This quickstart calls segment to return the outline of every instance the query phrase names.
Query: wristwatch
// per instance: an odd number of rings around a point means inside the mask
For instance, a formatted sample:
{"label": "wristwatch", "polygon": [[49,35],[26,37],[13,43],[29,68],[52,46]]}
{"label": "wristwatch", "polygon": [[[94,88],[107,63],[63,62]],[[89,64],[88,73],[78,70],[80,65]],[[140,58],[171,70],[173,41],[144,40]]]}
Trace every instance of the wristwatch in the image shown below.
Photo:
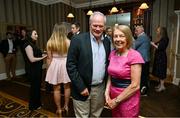
{"label": "wristwatch", "polygon": [[120,102],[120,101],[117,96],[115,99],[115,101],[118,105]]}

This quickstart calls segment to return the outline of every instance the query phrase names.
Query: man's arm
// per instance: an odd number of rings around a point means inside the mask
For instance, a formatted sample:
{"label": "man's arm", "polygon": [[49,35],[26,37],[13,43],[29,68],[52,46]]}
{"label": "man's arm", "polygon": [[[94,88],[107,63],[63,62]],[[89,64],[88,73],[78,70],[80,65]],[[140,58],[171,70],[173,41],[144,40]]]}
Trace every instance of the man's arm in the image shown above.
{"label": "man's arm", "polygon": [[80,43],[79,39],[76,39],[76,37],[73,37],[70,44],[69,51],[68,49],[67,61],[66,65],[68,74],[71,80],[72,84],[72,85],[76,87],[79,93],[80,93],[87,88],[84,83],[84,82],[79,73],[78,65],[81,60],[79,59],[80,51],[81,51],[80,48]]}

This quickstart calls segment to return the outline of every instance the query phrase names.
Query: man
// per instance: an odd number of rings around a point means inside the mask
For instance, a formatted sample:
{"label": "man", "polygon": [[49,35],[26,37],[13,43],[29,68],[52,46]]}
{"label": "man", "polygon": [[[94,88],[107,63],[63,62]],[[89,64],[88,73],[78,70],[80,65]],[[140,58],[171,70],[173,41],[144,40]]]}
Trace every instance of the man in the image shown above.
{"label": "man", "polygon": [[73,36],[80,34],[80,24],[77,22],[75,22],[71,24],[71,32],[68,33],[67,37],[71,40]]}
{"label": "man", "polygon": [[107,79],[108,73],[107,75],[108,58],[110,51],[110,43],[109,39],[106,38],[108,37],[103,37],[103,31],[105,27],[106,19],[106,17],[100,12],[95,12],[91,15],[89,20],[90,32],[86,33],[79,34],[79,35],[72,38],[67,58],[67,71],[72,83],[72,90],[73,104],[76,117],[86,117],[84,118],[93,117],[100,117],[101,113],[103,109],[105,100],[104,101],[105,82]]}
{"label": "man", "polygon": [[150,58],[150,41],[149,37],[145,34],[143,26],[137,26],[135,29],[135,34],[137,37],[136,41],[134,42],[134,46],[135,50],[136,50],[140,53],[143,58],[145,62],[142,66],[141,81],[141,85],[140,87],[141,91],[141,95],[147,96],[145,95],[147,95],[148,85],[149,74]]}
{"label": "man", "polygon": [[114,50],[114,48],[112,40],[112,28],[111,27],[107,27],[106,30],[106,32],[105,37],[106,37],[110,40],[111,44],[111,50]]}
{"label": "man", "polygon": [[71,24],[71,31],[73,35],[76,35],[80,33],[80,23],[76,22],[75,22]]}
{"label": "man", "polygon": [[[16,66],[16,52],[17,50],[15,41],[13,39],[13,34],[11,32],[7,32],[6,35],[6,39],[2,40],[2,42],[0,44],[0,49],[4,57],[4,60],[6,69],[7,79],[9,80],[11,79],[11,75],[12,73],[12,76],[13,80],[16,76],[15,72]],[[10,73],[11,71],[11,74]]]}

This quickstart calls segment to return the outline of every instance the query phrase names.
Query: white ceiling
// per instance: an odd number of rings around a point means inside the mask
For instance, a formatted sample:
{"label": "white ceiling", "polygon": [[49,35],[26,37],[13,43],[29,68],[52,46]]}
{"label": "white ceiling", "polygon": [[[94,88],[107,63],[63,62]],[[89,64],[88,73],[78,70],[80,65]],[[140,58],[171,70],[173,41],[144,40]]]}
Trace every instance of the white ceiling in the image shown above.
{"label": "white ceiling", "polygon": [[[65,4],[70,5],[70,0],[31,0],[33,1],[44,5],[48,5],[58,3],[60,2]],[[71,0],[71,5],[76,8],[81,8],[88,7],[90,4],[90,0]],[[113,2],[114,0],[91,0],[91,4],[92,6],[103,5],[113,4]],[[131,1],[135,1],[133,0],[115,0],[117,2]]]}

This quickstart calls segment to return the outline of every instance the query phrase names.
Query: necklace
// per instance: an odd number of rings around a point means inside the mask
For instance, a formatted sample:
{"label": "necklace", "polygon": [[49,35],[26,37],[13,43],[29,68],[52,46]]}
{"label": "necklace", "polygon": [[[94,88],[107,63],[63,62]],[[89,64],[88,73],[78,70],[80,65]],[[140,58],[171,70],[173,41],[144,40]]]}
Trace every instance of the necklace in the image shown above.
{"label": "necklace", "polygon": [[118,56],[122,56],[123,53],[121,53],[117,51],[116,52],[117,57]]}
{"label": "necklace", "polygon": [[126,50],[121,52],[117,51],[116,50],[116,55],[119,56],[127,55],[128,51]]}

